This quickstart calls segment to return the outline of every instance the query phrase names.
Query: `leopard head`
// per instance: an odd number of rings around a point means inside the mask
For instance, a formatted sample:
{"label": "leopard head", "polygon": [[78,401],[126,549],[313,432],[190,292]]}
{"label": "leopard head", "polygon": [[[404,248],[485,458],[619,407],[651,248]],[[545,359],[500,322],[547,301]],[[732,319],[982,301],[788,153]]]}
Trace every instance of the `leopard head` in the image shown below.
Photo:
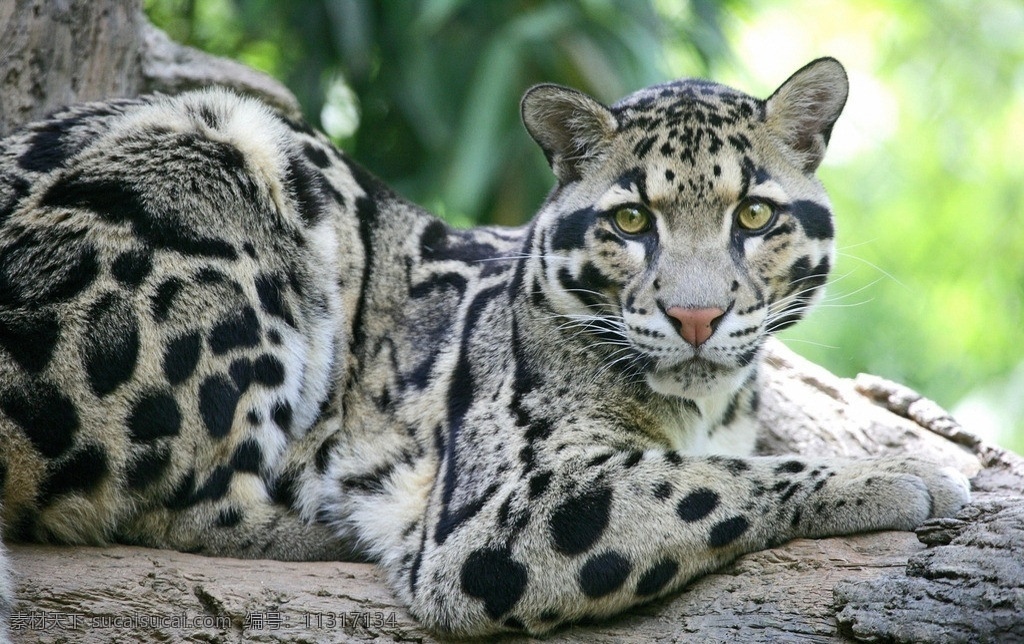
{"label": "leopard head", "polygon": [[849,90],[844,69],[836,60],[824,57],[801,68],[764,101],[707,80],[680,80],[643,89],[608,107],[576,90],[551,84],[532,87],[521,102],[524,125],[544,152],[558,182],[535,219],[532,252],[539,260],[532,286],[535,299],[541,299],[573,329],[607,345],[609,361],[644,378],[652,389],[662,394],[691,397],[706,395],[747,379],[767,336],[798,321],[820,297],[834,257],[831,204],[815,173]]}

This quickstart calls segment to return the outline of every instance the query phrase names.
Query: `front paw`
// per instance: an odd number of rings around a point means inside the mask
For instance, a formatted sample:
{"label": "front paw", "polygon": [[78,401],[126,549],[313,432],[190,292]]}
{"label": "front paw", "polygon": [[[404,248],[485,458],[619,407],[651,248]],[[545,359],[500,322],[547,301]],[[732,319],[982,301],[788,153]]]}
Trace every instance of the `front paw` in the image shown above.
{"label": "front paw", "polygon": [[818,486],[818,494],[807,499],[813,519],[800,521],[808,536],[822,536],[888,529],[913,530],[929,518],[952,516],[970,500],[970,485],[966,476],[953,468],[914,458],[886,458],[854,462],[834,470],[824,485]]}
{"label": "front paw", "polygon": [[923,480],[927,487],[931,502],[928,518],[943,517],[952,517],[965,505],[970,502],[971,496],[969,479],[962,473],[954,468],[947,466],[940,466],[924,461],[914,461],[921,465],[920,471],[914,473]]}

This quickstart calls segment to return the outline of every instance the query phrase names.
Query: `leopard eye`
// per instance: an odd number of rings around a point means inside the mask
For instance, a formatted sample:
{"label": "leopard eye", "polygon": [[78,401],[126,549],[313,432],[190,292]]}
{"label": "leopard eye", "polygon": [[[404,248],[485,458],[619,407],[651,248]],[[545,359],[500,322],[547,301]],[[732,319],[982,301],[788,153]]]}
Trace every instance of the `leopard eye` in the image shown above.
{"label": "leopard eye", "polygon": [[773,221],[775,213],[775,208],[769,203],[765,201],[757,199],[751,199],[743,202],[739,207],[736,214],[736,220],[739,226],[748,231],[760,231],[766,228]]}
{"label": "leopard eye", "polygon": [[651,218],[648,212],[640,208],[633,206],[626,206],[615,211],[614,216],[615,225],[624,233],[632,235],[643,233],[650,229],[651,225]]}

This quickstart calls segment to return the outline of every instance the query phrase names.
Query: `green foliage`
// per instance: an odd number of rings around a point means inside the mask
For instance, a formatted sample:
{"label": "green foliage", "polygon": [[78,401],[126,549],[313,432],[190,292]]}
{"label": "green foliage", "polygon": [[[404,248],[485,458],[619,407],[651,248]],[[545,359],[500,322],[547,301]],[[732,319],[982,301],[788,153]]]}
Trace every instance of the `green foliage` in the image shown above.
{"label": "green foliage", "polygon": [[[763,95],[813,56],[834,54],[850,67],[852,94],[821,173],[838,212],[840,256],[826,306],[786,335],[796,349],[844,376],[866,371],[903,381],[949,407],[968,396],[1011,429],[1001,441],[1024,450],[1024,227],[1015,224],[1024,209],[1024,118],[1024,8],[1015,0],[938,0],[929,3],[790,0],[763,4],[748,0],[418,0],[146,0],[149,17],[179,41],[240,60],[282,79],[296,93],[312,123],[322,123],[354,157],[409,197],[457,223],[519,223],[531,214],[553,182],[549,171],[518,121],[518,97],[534,82],[556,82],[576,87],[609,102],[636,88],[671,77],[708,75]],[[351,107],[358,107],[358,129],[352,127]]]}
{"label": "green foliage", "polygon": [[727,5],[704,1],[670,15],[659,13],[651,2],[630,0],[518,0],[500,3],[471,0],[374,1],[370,0],[149,0],[146,5],[151,19],[176,39],[216,54],[234,57],[281,78],[297,95],[312,123],[319,124],[328,88],[342,77],[357,97],[361,124],[353,137],[339,142],[357,159],[409,197],[464,222],[518,224],[536,208],[551,185],[551,174],[519,123],[518,100],[527,87],[540,81],[572,85],[608,102],[666,77],[666,43],[694,43],[676,48],[673,62],[686,64],[688,74],[705,74],[709,60],[722,58],[725,39],[719,24]]}
{"label": "green foliage", "polygon": [[[951,408],[967,396],[984,405],[1002,428],[1001,443],[1024,451],[1024,228],[1016,221],[1024,211],[1024,165],[1019,154],[1024,145],[1024,6],[1008,0],[948,1],[917,5],[894,0],[873,5],[886,17],[870,40],[874,65],[868,71],[894,100],[890,123],[878,124],[892,133],[876,145],[821,171],[839,217],[839,259],[830,293],[833,307],[826,307],[790,334],[800,352],[842,374],[877,373],[904,382]],[[845,38],[852,26],[847,23],[830,27]],[[966,422],[988,420],[974,417],[965,406],[961,418]],[[853,78],[852,92],[867,89]],[[859,107],[852,98],[846,119]]]}

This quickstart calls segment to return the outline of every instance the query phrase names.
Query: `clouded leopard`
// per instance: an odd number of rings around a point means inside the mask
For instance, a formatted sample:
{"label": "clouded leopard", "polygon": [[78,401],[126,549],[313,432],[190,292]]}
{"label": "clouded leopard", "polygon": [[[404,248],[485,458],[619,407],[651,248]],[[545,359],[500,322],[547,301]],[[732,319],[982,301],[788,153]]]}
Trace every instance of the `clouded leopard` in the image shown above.
{"label": "clouded leopard", "polygon": [[608,107],[575,90],[546,84],[527,91],[521,117],[558,181],[532,221],[519,228],[455,229],[401,198],[314,132],[256,102],[219,90],[111,101],[68,108],[0,142],[0,475],[5,539],[87,544],[123,542],[215,555],[295,559],[356,558],[377,561],[412,614],[437,632],[466,635],[518,629],[538,633],[581,618],[606,616],[671,592],[741,554],[797,537],[914,527],[930,516],[950,515],[968,499],[967,481],[956,472],[906,457],[846,462],[809,457],[753,457],[760,357],[768,335],[797,321],[822,292],[833,258],[833,224],[829,201],[814,174],[847,96],[846,73],[834,59],[818,59],[797,72],[765,101],[707,81],[683,80],[643,89]]}

